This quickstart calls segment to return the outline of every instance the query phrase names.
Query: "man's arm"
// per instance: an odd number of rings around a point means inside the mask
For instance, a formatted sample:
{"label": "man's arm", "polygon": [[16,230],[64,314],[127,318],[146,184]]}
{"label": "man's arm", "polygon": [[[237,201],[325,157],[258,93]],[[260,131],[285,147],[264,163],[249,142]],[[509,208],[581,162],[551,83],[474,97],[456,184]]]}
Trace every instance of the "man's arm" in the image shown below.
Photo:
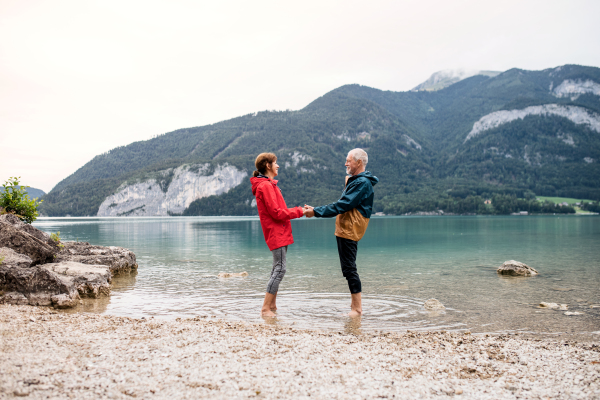
{"label": "man's arm", "polygon": [[336,202],[328,205],[313,208],[314,216],[324,218],[329,218],[337,216],[338,214],[342,214],[358,206],[368,191],[368,182],[361,180],[352,182],[347,186],[345,191],[341,198]]}

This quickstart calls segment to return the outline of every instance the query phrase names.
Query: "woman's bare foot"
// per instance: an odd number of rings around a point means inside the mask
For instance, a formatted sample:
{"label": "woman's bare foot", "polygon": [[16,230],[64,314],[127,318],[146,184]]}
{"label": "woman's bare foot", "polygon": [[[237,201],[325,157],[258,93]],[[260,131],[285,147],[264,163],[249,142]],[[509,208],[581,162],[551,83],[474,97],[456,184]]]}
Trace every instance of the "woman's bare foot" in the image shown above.
{"label": "woman's bare foot", "polygon": [[362,311],[353,310],[352,309],[348,315],[348,316],[352,318],[361,317],[362,315]]}
{"label": "woman's bare foot", "polygon": [[265,297],[264,302],[261,311],[261,315],[264,317],[268,317],[272,318],[276,316],[273,312],[277,309],[276,305],[276,294],[265,293]]}
{"label": "woman's bare foot", "polygon": [[268,310],[261,310],[261,316],[264,318],[274,318],[277,316],[272,311],[267,309]]}

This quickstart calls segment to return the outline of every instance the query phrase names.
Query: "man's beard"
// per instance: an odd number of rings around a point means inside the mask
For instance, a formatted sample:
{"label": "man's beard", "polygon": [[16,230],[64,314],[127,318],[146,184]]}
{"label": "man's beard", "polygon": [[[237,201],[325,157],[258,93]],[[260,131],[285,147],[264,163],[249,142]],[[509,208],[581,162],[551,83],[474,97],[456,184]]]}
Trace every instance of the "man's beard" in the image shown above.
{"label": "man's beard", "polygon": [[346,174],[351,174],[351,172],[350,167],[346,167]]}

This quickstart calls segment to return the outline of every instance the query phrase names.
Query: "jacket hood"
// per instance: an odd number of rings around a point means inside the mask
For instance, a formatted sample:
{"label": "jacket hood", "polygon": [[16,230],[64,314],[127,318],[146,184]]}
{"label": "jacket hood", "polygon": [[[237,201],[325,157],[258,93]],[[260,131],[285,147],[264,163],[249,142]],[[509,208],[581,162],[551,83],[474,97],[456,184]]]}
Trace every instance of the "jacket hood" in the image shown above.
{"label": "jacket hood", "polygon": [[256,191],[260,184],[264,183],[265,182],[272,182],[272,184],[277,185],[278,180],[273,180],[263,175],[259,175],[259,176],[250,178],[250,181],[252,185],[252,192],[255,197],[256,195]]}
{"label": "jacket hood", "polygon": [[349,178],[349,181],[352,180],[362,177],[366,178],[371,182],[372,186],[375,186],[379,181],[379,179],[375,176],[373,176],[369,171],[365,171],[361,173],[353,176]]}

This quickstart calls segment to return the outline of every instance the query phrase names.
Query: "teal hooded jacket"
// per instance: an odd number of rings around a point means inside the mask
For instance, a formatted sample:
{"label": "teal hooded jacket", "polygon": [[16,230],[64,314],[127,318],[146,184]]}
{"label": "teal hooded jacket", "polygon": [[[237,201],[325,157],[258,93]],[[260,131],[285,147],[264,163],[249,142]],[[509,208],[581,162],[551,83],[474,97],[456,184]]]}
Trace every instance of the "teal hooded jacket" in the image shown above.
{"label": "teal hooded jacket", "polygon": [[340,198],[337,202],[314,208],[315,217],[326,218],[330,218],[347,212],[355,208],[364,217],[369,219],[372,213],[373,206],[374,192],[373,187],[379,182],[378,178],[372,175],[368,170],[359,174],[350,177]]}

